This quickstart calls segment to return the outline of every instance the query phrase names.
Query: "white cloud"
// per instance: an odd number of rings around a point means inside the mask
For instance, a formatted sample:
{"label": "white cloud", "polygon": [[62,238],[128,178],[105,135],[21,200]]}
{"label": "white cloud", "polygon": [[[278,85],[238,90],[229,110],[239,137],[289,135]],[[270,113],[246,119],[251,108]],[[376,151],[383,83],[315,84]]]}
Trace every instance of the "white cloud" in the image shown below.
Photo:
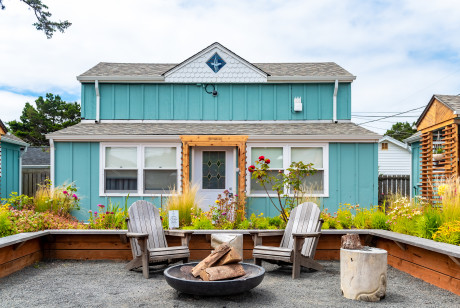
{"label": "white cloud", "polygon": [[[126,62],[180,62],[217,40],[247,60],[254,62],[334,61],[359,77],[353,85],[353,112],[366,111],[403,111],[426,104],[433,93],[456,94],[460,91],[460,52],[460,41],[457,36],[460,31],[460,2],[454,0],[436,1],[409,0],[403,1],[335,1],[329,0],[317,1],[245,0],[221,1],[140,0],[135,2],[100,0],[63,1],[45,0],[55,19],[67,19],[74,24],[64,34],[58,33],[50,40],[31,26],[34,21],[33,13],[19,0],[5,1],[6,10],[0,12],[0,31],[2,38],[0,49],[0,87],[39,93],[51,92],[58,94],[80,95],[80,86],[75,77],[101,61]],[[392,123],[376,122],[375,126],[389,127]]]}
{"label": "white cloud", "polygon": [[33,97],[0,90],[0,104],[1,108],[0,119],[5,123],[12,120],[18,120],[21,114],[26,102],[28,102],[35,105],[35,101],[36,97]]}

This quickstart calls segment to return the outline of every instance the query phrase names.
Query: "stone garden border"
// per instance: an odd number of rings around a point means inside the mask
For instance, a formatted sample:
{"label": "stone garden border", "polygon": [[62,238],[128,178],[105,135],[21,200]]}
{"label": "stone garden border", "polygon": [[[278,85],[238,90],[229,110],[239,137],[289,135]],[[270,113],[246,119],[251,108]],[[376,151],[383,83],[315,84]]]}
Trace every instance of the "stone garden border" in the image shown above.
{"label": "stone garden border", "polygon": [[[430,240],[383,230],[369,230],[353,229],[351,230],[323,230],[319,241],[315,258],[319,260],[339,260],[340,252],[340,240],[342,235],[348,233],[356,233],[360,235],[363,244],[388,250],[388,264],[393,267],[434,285],[460,295],[460,246],[437,242]],[[94,260],[132,260],[130,245],[126,238],[127,231],[123,230],[48,230],[38,232],[26,233],[0,238],[0,277],[6,276],[42,260],[51,259]],[[211,252],[210,237],[211,233],[236,233],[243,234],[243,253],[245,259],[252,259],[253,242],[248,230],[196,230],[192,236],[189,247],[191,251],[191,259],[202,259]],[[264,238],[264,245],[278,246],[281,240],[281,236]],[[180,240],[167,236],[168,243],[172,246],[180,245]],[[279,232],[279,230],[268,230],[265,232]]]}

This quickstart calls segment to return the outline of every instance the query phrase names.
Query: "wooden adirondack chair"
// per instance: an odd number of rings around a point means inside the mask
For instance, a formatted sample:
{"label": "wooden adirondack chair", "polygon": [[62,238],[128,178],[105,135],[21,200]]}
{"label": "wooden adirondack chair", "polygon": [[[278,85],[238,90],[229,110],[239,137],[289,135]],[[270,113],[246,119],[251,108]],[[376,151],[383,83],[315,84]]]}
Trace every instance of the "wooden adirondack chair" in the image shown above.
{"label": "wooden adirondack chair", "polygon": [[[272,263],[281,264],[293,264],[292,275],[293,279],[300,277],[301,266],[317,270],[323,269],[322,265],[315,261],[314,257],[318,241],[321,234],[321,227],[323,222],[320,218],[320,210],[317,205],[311,202],[307,202],[300,205],[292,210],[285,230],[281,230],[278,232],[256,232],[258,231],[251,232],[253,237],[254,243],[253,257],[255,265],[261,265],[262,260]],[[281,243],[279,247],[265,246],[261,245],[263,236],[274,236],[276,235],[283,235]]]}
{"label": "wooden adirondack chair", "polygon": [[[141,267],[145,278],[149,278],[149,264],[173,263],[181,260],[185,263],[189,261],[190,253],[188,245],[191,235],[194,232],[190,230],[163,230],[159,211],[152,203],[142,200],[133,203],[128,210],[129,215],[127,236],[130,240],[133,258],[125,267],[130,270]],[[166,240],[165,235],[177,236],[181,237],[181,246],[176,246],[168,247]]]}

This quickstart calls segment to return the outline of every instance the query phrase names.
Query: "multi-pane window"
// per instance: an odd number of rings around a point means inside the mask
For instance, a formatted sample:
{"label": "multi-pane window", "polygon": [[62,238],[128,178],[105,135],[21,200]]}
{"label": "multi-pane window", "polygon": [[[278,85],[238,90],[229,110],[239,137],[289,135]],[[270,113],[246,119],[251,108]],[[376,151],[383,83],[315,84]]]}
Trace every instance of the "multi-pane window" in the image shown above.
{"label": "multi-pane window", "polygon": [[388,143],[381,143],[381,149],[384,150],[388,150]]}
{"label": "multi-pane window", "polygon": [[321,194],[324,193],[324,175],[323,152],[323,147],[291,147],[291,162],[297,162],[301,161],[306,164],[313,163],[313,167],[317,170],[315,174],[308,176],[303,179],[303,184],[307,193]]}
{"label": "multi-pane window", "polygon": [[[303,179],[303,184],[306,192],[314,195],[323,196],[329,195],[327,187],[328,183],[328,145],[308,146],[285,145],[277,147],[250,147],[251,156],[251,160],[250,164],[253,164],[261,155],[270,159],[270,172],[273,175],[279,175],[285,172],[292,162],[297,162],[301,161],[306,164],[312,163],[317,172],[313,175],[308,176]],[[250,183],[250,193],[255,196],[262,196],[266,193],[264,189],[249,173]],[[291,187],[285,187],[284,193],[292,193]],[[269,193],[275,193],[268,186]]]}
{"label": "multi-pane window", "polygon": [[168,193],[171,189],[178,188],[178,167],[177,146],[155,146],[143,145],[125,146],[111,145],[109,146],[103,146],[103,176],[103,189],[100,194],[123,194],[127,193],[140,195],[159,194]]}
{"label": "multi-pane window", "polygon": [[[279,172],[284,172],[283,163],[283,147],[251,147],[251,165],[256,161],[258,161],[260,156],[264,156],[264,158],[269,158],[270,161],[268,174],[272,176],[279,176]],[[264,187],[257,183],[257,180],[251,178],[251,193],[265,193]],[[267,190],[270,192],[274,192],[267,182]]]}
{"label": "multi-pane window", "polygon": [[137,192],[138,175],[137,154],[137,147],[105,147],[105,192]]}
{"label": "multi-pane window", "polygon": [[163,193],[176,187],[177,181],[177,172],[176,149],[175,147],[144,147],[144,193]]}

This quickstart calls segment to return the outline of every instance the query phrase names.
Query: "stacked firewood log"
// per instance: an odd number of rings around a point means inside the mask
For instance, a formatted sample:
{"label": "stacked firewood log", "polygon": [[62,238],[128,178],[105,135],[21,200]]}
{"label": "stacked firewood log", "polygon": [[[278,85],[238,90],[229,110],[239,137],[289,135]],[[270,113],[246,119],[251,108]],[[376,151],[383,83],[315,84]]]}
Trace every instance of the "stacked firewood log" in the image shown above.
{"label": "stacked firewood log", "polygon": [[208,256],[195,266],[191,272],[194,277],[200,276],[204,281],[212,281],[228,279],[239,277],[245,275],[244,267],[238,262],[242,261],[242,256],[237,252],[235,248],[231,247],[226,243],[224,243],[219,246]]}

